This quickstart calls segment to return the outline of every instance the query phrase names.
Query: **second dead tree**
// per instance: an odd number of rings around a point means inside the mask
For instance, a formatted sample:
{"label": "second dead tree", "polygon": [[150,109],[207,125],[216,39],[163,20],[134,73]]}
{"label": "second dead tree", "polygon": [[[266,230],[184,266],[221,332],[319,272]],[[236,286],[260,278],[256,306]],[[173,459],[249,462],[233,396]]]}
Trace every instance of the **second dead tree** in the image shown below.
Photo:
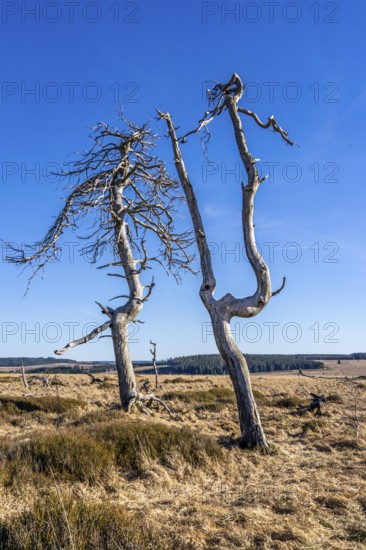
{"label": "second dead tree", "polygon": [[[286,143],[293,145],[287,134],[271,115],[264,124],[255,113],[238,105],[243,93],[244,87],[239,76],[235,73],[227,83],[216,85],[210,93],[212,108],[205,112],[197,127],[180,138],[177,137],[175,128],[170,114],[158,111],[158,116],[166,121],[173,152],[176,169],[184,192],[191,217],[200,258],[202,279],[200,296],[210,316],[216,344],[221,356],[226,363],[236,396],[241,432],[240,442],[242,447],[249,449],[258,448],[265,453],[270,450],[261,422],[257,406],[253,394],[248,366],[245,358],[232,335],[230,322],[233,317],[249,318],[260,313],[272,297],[280,292],[285,284],[285,277],[280,288],[272,293],[269,269],[257,248],[255,239],[253,218],[254,198],[261,184],[266,178],[260,179],[256,164],[257,160],[249,153],[242,125],[241,115],[251,118],[262,128],[270,128],[281,136]],[[186,142],[189,135],[202,131],[206,133],[206,144],[209,137],[208,125],[224,112],[228,112],[234,132],[237,149],[247,175],[247,182],[242,184],[242,223],[246,255],[256,276],[257,288],[253,295],[243,298],[237,298],[229,293],[217,300],[214,296],[216,282],[212,265],[211,254],[194,188],[190,181],[180,149],[180,144]]]}

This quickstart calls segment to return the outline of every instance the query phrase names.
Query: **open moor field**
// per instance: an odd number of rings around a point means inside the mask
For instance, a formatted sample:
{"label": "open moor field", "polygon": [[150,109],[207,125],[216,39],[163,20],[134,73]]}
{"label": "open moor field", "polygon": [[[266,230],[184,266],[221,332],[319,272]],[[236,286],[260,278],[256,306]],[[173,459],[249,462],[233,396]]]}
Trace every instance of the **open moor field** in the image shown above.
{"label": "open moor field", "polygon": [[[157,395],[164,398],[174,412],[172,418],[163,410],[155,410],[150,418],[136,411],[127,415],[118,409],[117,375],[104,374],[105,384],[91,384],[87,375],[58,375],[57,380],[63,384],[44,388],[40,378],[33,376],[27,397],[18,374],[0,374],[0,499],[0,548],[129,549],[282,549],[362,549],[366,543],[366,464],[365,407],[366,381],[360,380],[353,384],[335,380],[312,379],[294,375],[253,375],[253,384],[265,429],[274,452],[268,456],[241,450],[237,444],[238,429],[236,408],[229,378],[225,376],[162,376]],[[328,396],[322,417],[316,419],[309,413],[298,415],[297,406],[310,400],[307,391]],[[336,366],[331,365],[330,374],[334,375]],[[139,375],[139,383],[147,377]]]}

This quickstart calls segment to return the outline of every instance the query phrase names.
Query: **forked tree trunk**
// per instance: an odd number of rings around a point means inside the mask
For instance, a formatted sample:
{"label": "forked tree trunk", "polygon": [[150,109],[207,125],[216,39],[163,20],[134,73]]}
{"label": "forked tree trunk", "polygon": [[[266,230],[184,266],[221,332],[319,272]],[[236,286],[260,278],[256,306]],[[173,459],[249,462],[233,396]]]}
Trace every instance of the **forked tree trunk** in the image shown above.
{"label": "forked tree trunk", "polygon": [[[246,142],[239,113],[243,113],[252,117],[263,128],[271,127],[289,143],[287,135],[271,116],[265,125],[259,119],[255,113],[238,107],[237,104],[243,93],[243,85],[238,75],[234,74],[229,83],[215,86],[217,101],[216,105],[211,111],[207,111],[196,128],[178,140],[170,114],[158,111],[159,116],[166,120],[173,151],[176,168],[186,199],[192,221],[200,257],[202,280],[200,291],[200,297],[210,315],[215,338],[218,349],[227,366],[236,395],[240,423],[242,447],[250,449],[257,448],[267,453],[269,447],[260,420],[251,385],[249,372],[245,358],[232,337],[229,321],[234,317],[249,318],[259,313],[269,301],[272,296],[282,290],[285,283],[285,277],[281,289],[272,294],[269,269],[258,251],[255,240],[253,218],[254,198],[261,182],[256,166],[256,161],[249,152]],[[254,294],[245,298],[237,298],[229,293],[219,299],[214,298],[216,283],[212,266],[211,255],[194,190],[189,178],[180,150],[179,141],[185,142],[188,135],[198,132],[224,110],[228,110],[233,126],[237,147],[247,175],[247,184],[242,183],[242,214],[243,232],[246,254],[256,276],[257,288]]]}
{"label": "forked tree trunk", "polygon": [[[200,297],[211,317],[213,331],[218,349],[227,366],[236,396],[241,432],[241,447],[249,449],[257,448],[263,452],[269,452],[269,447],[260,420],[251,386],[248,368],[244,357],[231,335],[230,320],[233,316],[249,317],[254,315],[261,310],[268,301],[271,295],[271,289],[269,271],[263,260],[256,249],[253,233],[252,219],[243,216],[243,221],[247,228],[245,235],[245,244],[248,257],[255,271],[258,287],[254,295],[247,298],[238,299],[228,293],[218,300],[213,297],[216,284],[212,266],[211,255],[207,241],[201,216],[193,187],[189,179],[180,150],[173,123],[169,114],[158,113],[166,120],[173,148],[175,164],[186,198],[193,224],[197,245],[199,250],[202,275],[202,284],[200,290]],[[245,200],[245,190],[243,186],[243,210],[252,212],[252,200]]]}

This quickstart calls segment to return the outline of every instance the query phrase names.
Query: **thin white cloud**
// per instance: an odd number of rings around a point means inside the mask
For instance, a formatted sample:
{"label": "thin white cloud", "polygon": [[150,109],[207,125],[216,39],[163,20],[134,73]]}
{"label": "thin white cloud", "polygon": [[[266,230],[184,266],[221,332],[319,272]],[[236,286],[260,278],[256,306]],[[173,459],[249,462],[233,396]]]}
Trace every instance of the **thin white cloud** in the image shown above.
{"label": "thin white cloud", "polygon": [[221,209],[216,205],[212,203],[209,203],[204,205],[204,214],[208,217],[215,218],[222,217],[227,215],[227,210],[221,208]]}
{"label": "thin white cloud", "polygon": [[355,98],[346,108],[344,112],[344,116],[347,116],[358,110],[360,107],[364,107],[366,104],[366,90],[365,90]]}

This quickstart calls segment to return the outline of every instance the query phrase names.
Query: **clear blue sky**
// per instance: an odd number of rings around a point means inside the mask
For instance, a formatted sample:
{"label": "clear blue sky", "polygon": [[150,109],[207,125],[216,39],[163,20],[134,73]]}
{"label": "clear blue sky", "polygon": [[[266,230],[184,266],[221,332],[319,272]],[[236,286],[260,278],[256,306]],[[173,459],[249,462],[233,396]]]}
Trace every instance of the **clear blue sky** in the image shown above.
{"label": "clear blue sky", "polygon": [[[86,3],[41,2],[35,12],[28,11],[38,3],[3,2],[1,16],[1,239],[21,243],[41,238],[60,208],[62,192],[49,174],[49,169],[71,159],[73,153],[87,146],[88,127],[101,120],[116,122],[116,107],[122,106],[126,117],[138,123],[155,116],[155,109],[169,110],[182,129],[190,130],[206,108],[203,91],[208,80],[226,81],[235,70],[248,85],[244,103],[264,118],[273,114],[301,147],[289,148],[278,136],[255,127],[250,119],[244,121],[251,154],[262,160],[261,170],[271,176],[257,194],[255,218],[258,242],[270,267],[274,288],[287,275],[286,291],[274,298],[260,315],[248,321],[232,320],[242,351],[252,353],[346,353],[365,350],[365,182],[364,169],[365,141],[363,123],[366,114],[365,29],[366,6],[364,2],[202,2],[191,0],[175,2],[157,1]],[[50,356],[55,348],[67,343],[73,325],[75,338],[103,319],[94,301],[106,302],[119,291],[118,284],[82,260],[72,256],[73,244],[64,245],[61,261],[47,268],[44,279],[37,278],[24,299],[27,278],[5,262],[2,250],[0,295],[1,311],[1,356]],[[199,201],[212,248],[219,295],[228,291],[241,296],[254,292],[254,278],[242,253],[240,214],[240,166],[229,121],[221,117],[214,124],[209,156],[217,163],[215,173],[209,172],[196,137],[182,149]],[[156,274],[157,286],[141,317],[145,322],[130,339],[134,359],[149,357],[148,344],[151,337],[158,343],[158,357],[217,352],[198,293],[201,277],[185,276],[180,286],[158,269]],[[110,338],[78,348],[66,357],[78,359],[113,359]],[[167,141],[162,139],[160,150],[174,171]],[[75,236],[66,234],[64,243],[75,243]],[[190,222],[182,208],[181,224]]]}

